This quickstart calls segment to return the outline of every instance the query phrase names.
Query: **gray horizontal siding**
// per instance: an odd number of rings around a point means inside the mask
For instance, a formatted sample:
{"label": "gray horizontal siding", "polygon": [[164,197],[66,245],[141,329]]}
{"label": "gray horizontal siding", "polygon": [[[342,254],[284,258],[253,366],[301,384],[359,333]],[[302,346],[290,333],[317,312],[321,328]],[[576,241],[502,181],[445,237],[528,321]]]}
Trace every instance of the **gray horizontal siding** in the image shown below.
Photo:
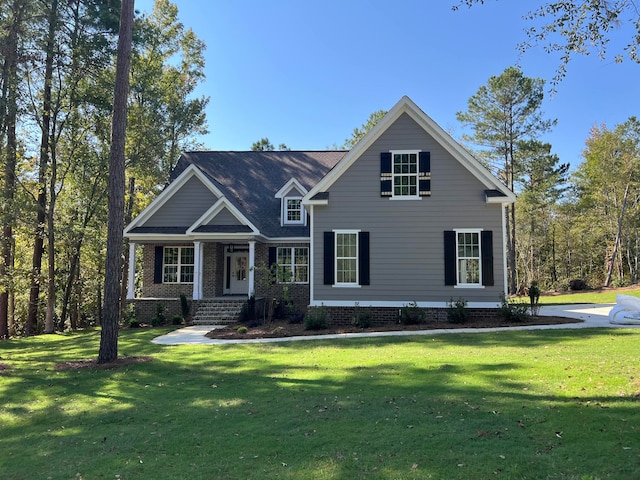
{"label": "gray horizontal siding", "polygon": [[[486,187],[410,118],[405,113],[330,188],[329,206],[314,206],[314,242],[316,246],[314,254],[314,301],[349,301],[440,302],[462,297],[471,302],[498,302],[500,293],[504,291],[503,278],[502,233],[502,210],[500,205],[486,204],[484,192]],[[444,285],[444,249],[443,231],[458,228],[480,228],[493,231],[495,286],[478,289],[462,289]],[[323,285],[323,232],[335,229],[357,229],[370,232],[370,285],[357,288],[340,288]],[[431,196],[416,200],[396,200],[380,197],[380,151],[418,149],[431,152]]]}
{"label": "gray horizontal siding", "polygon": [[214,204],[217,198],[199,179],[194,176],[190,179],[150,218],[144,224],[145,227],[157,226],[190,226]]}
{"label": "gray horizontal siding", "polygon": [[208,221],[207,225],[242,225],[232,213],[226,208],[223,208],[209,223]]}

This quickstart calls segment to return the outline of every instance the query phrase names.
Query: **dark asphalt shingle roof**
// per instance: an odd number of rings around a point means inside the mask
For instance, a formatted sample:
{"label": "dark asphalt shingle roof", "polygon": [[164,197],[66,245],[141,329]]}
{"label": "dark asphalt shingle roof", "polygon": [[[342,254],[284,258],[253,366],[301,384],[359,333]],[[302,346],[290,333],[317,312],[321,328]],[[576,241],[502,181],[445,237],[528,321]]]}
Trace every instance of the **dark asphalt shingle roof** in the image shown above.
{"label": "dark asphalt shingle roof", "polygon": [[183,153],[172,174],[172,180],[190,165],[195,165],[220,189],[228,200],[236,207],[267,237],[296,237],[309,235],[309,226],[280,226],[281,201],[274,196],[292,177],[309,191],[321,179],[343,158],[347,151],[245,151],[241,152],[223,151],[195,151]]}

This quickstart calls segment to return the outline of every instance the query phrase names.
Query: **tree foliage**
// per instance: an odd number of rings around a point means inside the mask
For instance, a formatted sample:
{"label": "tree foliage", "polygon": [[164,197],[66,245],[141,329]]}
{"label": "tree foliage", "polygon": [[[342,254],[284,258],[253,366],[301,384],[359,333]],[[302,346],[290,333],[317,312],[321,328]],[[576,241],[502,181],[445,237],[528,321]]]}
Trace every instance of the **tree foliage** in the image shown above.
{"label": "tree foliage", "polygon": [[[522,52],[539,45],[548,53],[560,53],[560,63],[552,83],[557,84],[566,75],[567,67],[574,55],[589,55],[594,52],[602,59],[607,58],[609,44],[614,34],[621,31],[627,36],[625,52],[630,60],[640,63],[638,48],[640,44],[640,7],[635,0],[574,0],[570,1],[549,1],[530,11],[523,17],[530,24],[525,30],[528,40],[518,45]],[[471,7],[477,4],[484,4],[486,0],[462,0],[452,8],[456,10],[461,6]],[[614,61],[621,62],[625,56],[623,52],[616,52]]]}
{"label": "tree foliage", "polygon": [[[0,336],[11,334],[37,333],[99,324],[102,318],[107,214],[107,184],[115,71],[115,54],[121,2],[97,0],[14,0],[0,3],[0,165],[2,169],[0,213],[6,229],[0,265]],[[195,88],[204,80],[204,43],[178,21],[177,8],[167,0],[157,0],[150,15],[138,15],[134,22],[131,84],[125,148],[127,185],[133,185],[127,196],[128,215],[134,215],[148,204],[153,195],[168,181],[168,174],[181,150],[197,147],[197,136],[207,131],[204,111],[209,98],[195,96]]]}
{"label": "tree foliage", "polygon": [[351,137],[346,139],[343,144],[342,149],[350,149],[360,140],[387,114],[387,110],[379,110],[370,114],[370,115],[366,123],[359,127],[354,128]]}
{"label": "tree foliage", "polygon": [[[522,176],[526,149],[532,145],[528,142],[537,139],[555,124],[555,120],[545,120],[541,108],[544,95],[544,80],[527,77],[517,67],[508,67],[502,74],[490,77],[486,85],[481,86],[473,96],[468,99],[468,111],[456,113],[458,120],[473,129],[473,135],[465,135],[462,139],[472,142],[480,148],[478,154],[509,189],[515,191],[518,182]],[[516,206],[512,205],[508,207],[507,222],[507,243],[510,278],[510,292],[515,293],[517,289]]]}

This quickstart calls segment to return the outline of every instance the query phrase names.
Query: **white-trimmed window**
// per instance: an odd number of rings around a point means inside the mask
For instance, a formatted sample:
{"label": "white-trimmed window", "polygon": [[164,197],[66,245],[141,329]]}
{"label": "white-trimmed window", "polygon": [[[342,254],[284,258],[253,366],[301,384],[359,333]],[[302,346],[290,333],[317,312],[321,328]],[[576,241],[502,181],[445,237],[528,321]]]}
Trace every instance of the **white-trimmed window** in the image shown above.
{"label": "white-trimmed window", "polygon": [[358,231],[335,231],[335,285],[349,286],[358,285]]}
{"label": "white-trimmed window", "polygon": [[418,180],[419,172],[419,151],[410,151],[392,151],[392,188],[394,198],[419,198],[419,184]]}
{"label": "white-trimmed window", "polygon": [[279,283],[295,283],[299,284],[308,283],[309,279],[309,251],[308,247],[277,247],[278,280]]}
{"label": "white-trimmed window", "polygon": [[480,230],[456,230],[457,273],[457,284],[463,286],[470,286],[468,285],[478,286],[482,285],[481,270],[481,239]]}
{"label": "white-trimmed window", "polygon": [[193,283],[194,277],[194,247],[164,247],[163,254],[163,283]]}
{"label": "white-trimmed window", "polygon": [[304,215],[304,210],[301,199],[300,197],[288,197],[284,199],[285,215],[285,224],[303,224],[304,220],[303,213]]}

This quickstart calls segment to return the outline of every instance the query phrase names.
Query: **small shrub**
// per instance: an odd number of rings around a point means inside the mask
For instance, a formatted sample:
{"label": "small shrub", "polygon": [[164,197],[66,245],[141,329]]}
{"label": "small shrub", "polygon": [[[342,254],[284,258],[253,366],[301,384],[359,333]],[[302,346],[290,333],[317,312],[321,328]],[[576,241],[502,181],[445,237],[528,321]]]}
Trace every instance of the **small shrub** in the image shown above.
{"label": "small shrub", "polygon": [[467,308],[467,304],[466,300],[460,298],[456,300],[451,299],[448,304],[447,309],[447,318],[450,323],[457,324],[462,324],[466,323],[469,319],[470,313]]}
{"label": "small shrub", "polygon": [[370,328],[371,324],[371,312],[367,309],[361,309],[357,301],[354,308],[353,316],[351,320],[352,325],[362,329]]}
{"label": "small shrub", "polygon": [[239,315],[240,323],[250,323],[256,321],[256,301],[255,296],[251,296],[243,305]]}
{"label": "small shrub", "polygon": [[239,334],[245,334],[248,332],[248,328],[247,327],[243,325],[236,328],[236,332]]}
{"label": "small shrub", "polygon": [[329,316],[327,308],[323,305],[322,306],[310,308],[307,312],[304,318],[304,324],[305,330],[319,330],[326,329],[328,325]]}
{"label": "small shrub", "polygon": [[569,286],[570,290],[575,291],[587,290],[587,284],[585,280],[583,279],[574,279],[569,282]]}
{"label": "small shrub", "polygon": [[537,316],[539,312],[540,308],[539,301],[540,294],[540,290],[538,286],[538,282],[534,281],[533,280],[529,288],[530,307],[531,315],[533,316]]}
{"label": "small shrub", "polygon": [[183,321],[183,317],[181,315],[177,314],[172,317],[172,325],[181,325]]}
{"label": "small shrub", "polygon": [[418,306],[416,302],[412,302],[405,306],[400,309],[399,322],[404,325],[410,325],[419,324],[424,322],[426,318],[426,314],[424,310]]}
{"label": "small shrub", "polygon": [[285,329],[282,327],[281,326],[274,328],[271,332],[271,334],[277,336],[281,337],[285,335]]}
{"label": "small shrub", "polygon": [[181,314],[182,320],[183,318],[186,325],[190,317],[191,305],[184,294],[180,294],[180,302]]}
{"label": "small shrub", "polygon": [[503,293],[501,296],[501,306],[498,310],[497,314],[509,323],[520,323],[526,321],[529,317],[529,306],[527,303],[517,302],[509,302],[508,298]]}
{"label": "small shrub", "polygon": [[[158,326],[162,325],[166,323],[166,316],[165,318],[166,306],[162,303],[157,303],[156,306],[156,314],[152,319],[152,326]],[[156,324],[154,324],[154,323],[154,318],[156,322]]]}
{"label": "small shrub", "polygon": [[139,323],[136,319],[132,319],[130,320],[129,321],[129,328],[140,328],[140,321]]}
{"label": "small shrub", "polygon": [[288,323],[291,324],[300,324],[303,322],[305,314],[298,312],[289,315]]}

